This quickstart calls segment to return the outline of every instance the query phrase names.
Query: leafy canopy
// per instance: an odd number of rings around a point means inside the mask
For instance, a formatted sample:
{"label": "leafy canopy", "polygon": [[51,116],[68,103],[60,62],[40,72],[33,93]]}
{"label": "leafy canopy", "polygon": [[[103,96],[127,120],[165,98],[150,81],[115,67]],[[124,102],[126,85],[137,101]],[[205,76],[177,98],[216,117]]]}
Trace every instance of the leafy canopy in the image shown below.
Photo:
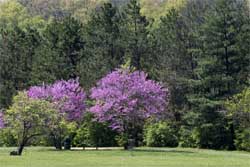
{"label": "leafy canopy", "polygon": [[6,128],[10,129],[13,134],[18,137],[18,144],[24,146],[30,142],[33,138],[43,134],[45,134],[47,125],[54,119],[56,119],[57,115],[54,106],[50,103],[44,100],[34,99],[32,99],[27,96],[27,92],[23,91],[25,92],[19,92],[13,99],[13,103],[10,107],[5,113],[4,116],[4,120]]}

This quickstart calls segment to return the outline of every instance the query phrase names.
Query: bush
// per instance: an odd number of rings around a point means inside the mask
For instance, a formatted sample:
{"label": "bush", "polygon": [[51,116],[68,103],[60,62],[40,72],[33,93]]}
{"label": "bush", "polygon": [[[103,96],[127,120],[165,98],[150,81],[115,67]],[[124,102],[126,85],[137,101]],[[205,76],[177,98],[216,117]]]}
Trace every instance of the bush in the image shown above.
{"label": "bush", "polygon": [[195,112],[190,111],[190,112],[185,113],[183,116],[181,124],[182,124],[179,130],[179,146],[184,147],[198,147],[197,143],[198,129],[196,128],[198,125],[200,121],[200,114]]}
{"label": "bush", "polygon": [[176,129],[167,122],[161,122],[153,124],[152,124],[148,126],[145,128],[144,141],[145,142],[147,146],[154,147],[177,147],[178,145],[178,139],[176,131]]}
{"label": "bush", "polygon": [[235,144],[237,149],[240,150],[250,151],[250,128],[246,128],[248,129],[244,129],[243,131],[238,131],[236,134]]}
{"label": "bush", "polygon": [[[182,125],[179,131],[180,136],[180,140],[179,145],[183,147],[195,147],[211,149],[228,149],[232,150],[235,149],[233,143],[233,128],[230,123],[229,121],[222,112],[214,112],[213,110],[209,111],[197,112],[189,112],[185,114],[182,121]],[[213,115],[213,118],[211,118],[211,115]]]}
{"label": "bush", "polygon": [[0,147],[4,146],[7,147],[13,147],[17,146],[18,141],[17,140],[17,136],[14,136],[12,132],[10,131],[12,130],[6,129],[1,129],[0,132]]}
{"label": "bush", "polygon": [[197,129],[197,134],[195,138],[196,138],[197,143],[200,148],[217,149],[229,149],[231,142],[230,140],[232,139],[230,131],[221,123],[214,124],[210,123],[206,124],[203,124],[199,127]]}
{"label": "bush", "polygon": [[184,147],[193,147],[191,148],[197,147],[196,139],[197,131],[195,128],[193,130],[192,127],[185,126],[181,126],[179,132],[180,135],[179,140],[179,146]]}
{"label": "bush", "polygon": [[73,146],[82,147],[89,147],[87,146],[96,147],[108,147],[117,146],[116,137],[117,133],[115,132],[104,123],[101,123],[93,121],[93,115],[89,113],[87,113],[84,120],[83,121],[82,125],[77,130],[73,140]]}
{"label": "bush", "polygon": [[90,133],[88,128],[83,126],[81,126],[76,132],[76,134],[73,140],[73,145],[79,147],[87,147],[92,146],[95,144],[91,141],[90,137]]}
{"label": "bush", "polygon": [[250,88],[247,88],[240,93],[235,95],[229,100],[226,103],[226,109],[228,110],[227,115],[229,117],[233,124],[233,128],[235,129],[235,136],[234,143],[236,147],[236,149],[241,150],[250,151],[250,126],[249,128],[250,122],[250,106],[249,108],[250,100]]}

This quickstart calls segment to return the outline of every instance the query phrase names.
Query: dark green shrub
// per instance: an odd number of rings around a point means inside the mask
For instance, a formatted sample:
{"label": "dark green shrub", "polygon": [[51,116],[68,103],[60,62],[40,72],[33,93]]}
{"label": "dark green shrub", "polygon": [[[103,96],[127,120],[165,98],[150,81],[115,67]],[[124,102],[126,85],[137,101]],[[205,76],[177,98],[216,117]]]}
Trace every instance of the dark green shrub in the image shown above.
{"label": "dark green shrub", "polygon": [[230,132],[225,125],[221,122],[220,123],[214,124],[210,123],[206,124],[203,124],[199,127],[197,127],[197,135],[195,136],[196,140],[197,143],[200,148],[219,149],[228,149],[231,143],[230,144],[231,137],[232,139],[231,134]]}
{"label": "dark green shrub", "polygon": [[152,124],[147,126],[145,129],[144,138],[144,142],[145,142],[147,146],[154,147],[177,147],[178,145],[178,139],[176,131],[176,129],[167,122],[160,122],[158,123]]}
{"label": "dark green shrub", "polygon": [[73,146],[84,147],[92,146],[93,147],[108,147],[117,146],[116,138],[117,134],[117,133],[112,130],[108,125],[104,123],[100,123],[95,121],[93,121],[93,115],[90,114],[85,116],[85,119],[81,125],[76,132],[76,133],[73,140]]}

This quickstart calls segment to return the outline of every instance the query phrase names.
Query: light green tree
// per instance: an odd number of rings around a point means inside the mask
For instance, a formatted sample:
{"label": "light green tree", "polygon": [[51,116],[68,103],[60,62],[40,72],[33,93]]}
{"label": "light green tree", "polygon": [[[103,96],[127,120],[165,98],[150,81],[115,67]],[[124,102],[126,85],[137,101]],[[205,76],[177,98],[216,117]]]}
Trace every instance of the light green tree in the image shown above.
{"label": "light green tree", "polygon": [[19,3],[13,0],[8,0],[10,1],[5,1],[2,3],[0,3],[0,29],[10,29],[14,27],[15,26],[17,26],[21,28],[25,28],[29,27],[29,28],[33,27],[37,27],[44,28],[45,22],[40,16],[37,16],[31,17],[25,7],[23,6]]}
{"label": "light green tree", "polygon": [[226,105],[228,119],[232,121],[230,123],[234,125],[235,131],[236,131],[234,141],[237,149],[250,151],[250,89],[248,88],[246,89],[240,93],[234,96],[224,104]]}
{"label": "light green tree", "polygon": [[17,136],[18,142],[18,146],[17,155],[22,155],[23,150],[25,146],[29,144],[33,139],[39,136],[43,135],[47,133],[48,125],[52,122],[56,122],[52,120],[57,120],[58,115],[57,112],[52,104],[44,100],[42,100],[32,99],[28,97],[26,92],[20,92],[13,98],[13,103],[10,107],[4,114],[4,121],[6,125],[6,129],[9,129],[14,136]]}

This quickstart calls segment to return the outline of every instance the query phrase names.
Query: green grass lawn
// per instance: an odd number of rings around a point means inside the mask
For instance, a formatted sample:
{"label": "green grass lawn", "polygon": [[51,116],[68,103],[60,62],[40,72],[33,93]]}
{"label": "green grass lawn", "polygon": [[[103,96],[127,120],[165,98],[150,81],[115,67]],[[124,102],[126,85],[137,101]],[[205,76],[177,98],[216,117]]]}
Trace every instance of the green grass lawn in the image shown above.
{"label": "green grass lawn", "polygon": [[56,151],[50,148],[26,148],[23,156],[19,157],[13,157],[9,156],[9,152],[14,148],[0,148],[0,167],[250,167],[250,153],[242,152],[215,151],[211,150],[187,149],[177,148],[173,149],[165,148],[159,149],[139,148],[134,151],[112,150],[106,150],[98,151],[94,150],[82,151]]}

